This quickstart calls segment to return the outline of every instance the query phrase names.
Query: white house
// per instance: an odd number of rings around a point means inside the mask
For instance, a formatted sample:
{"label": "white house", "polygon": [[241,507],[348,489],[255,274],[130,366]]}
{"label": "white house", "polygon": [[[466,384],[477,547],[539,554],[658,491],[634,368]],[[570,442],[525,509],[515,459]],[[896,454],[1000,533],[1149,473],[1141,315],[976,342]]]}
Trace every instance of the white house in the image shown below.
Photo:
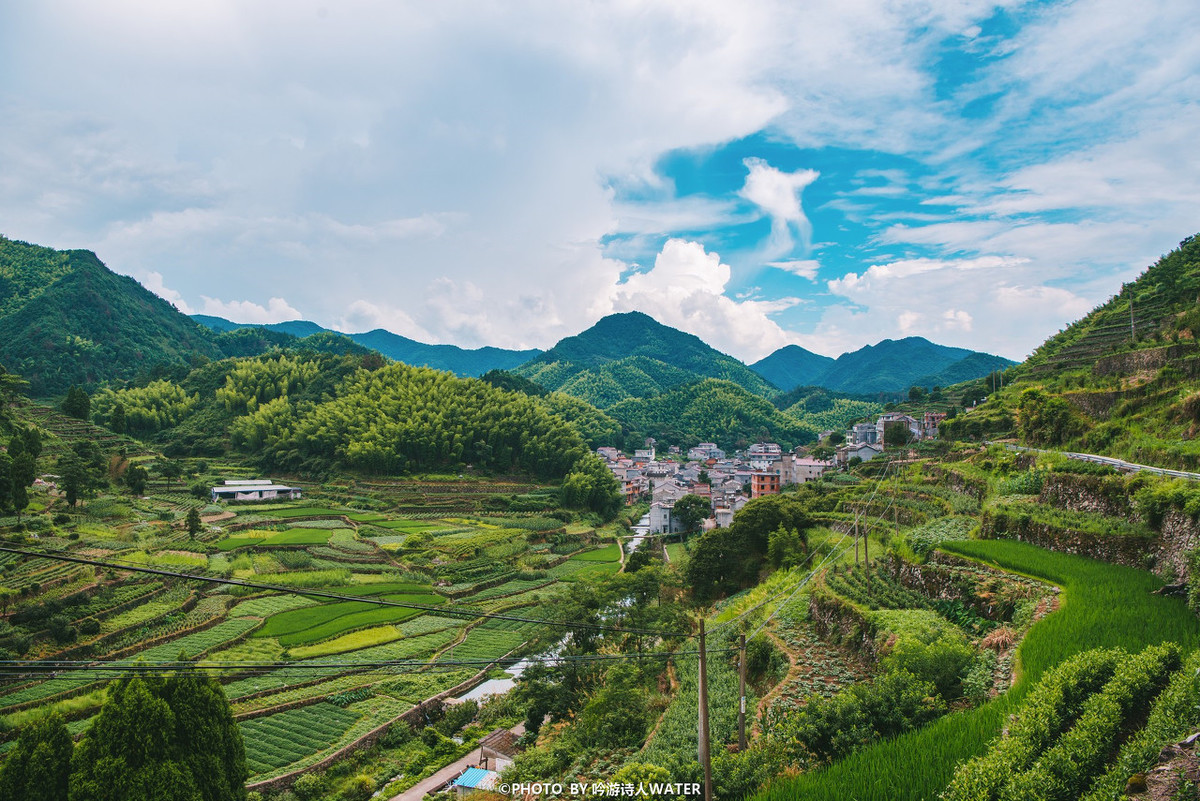
{"label": "white house", "polygon": [[882,453],[883,449],[881,445],[863,443],[865,444],[848,445],[838,449],[836,453],[836,461],[840,464],[844,464],[848,463],[850,459],[857,457],[862,461],[869,461]]}
{"label": "white house", "polygon": [[660,534],[681,532],[683,528],[682,524],[674,518],[672,511],[675,500],[669,501],[657,501],[651,504],[649,515],[649,532]]}
{"label": "white house", "polygon": [[222,487],[211,487],[211,499],[214,503],[221,500],[230,501],[255,501],[281,499],[295,500],[303,497],[301,488],[277,484],[268,479],[260,480],[255,480],[225,480]]}

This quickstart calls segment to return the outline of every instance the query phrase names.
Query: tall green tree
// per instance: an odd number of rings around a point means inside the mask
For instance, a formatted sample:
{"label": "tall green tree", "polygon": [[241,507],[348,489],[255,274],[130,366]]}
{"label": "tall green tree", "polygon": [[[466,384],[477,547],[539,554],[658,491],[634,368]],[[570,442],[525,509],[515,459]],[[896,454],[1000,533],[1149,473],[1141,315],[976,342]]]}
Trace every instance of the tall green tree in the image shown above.
{"label": "tall green tree", "polygon": [[146,679],[136,676],[110,687],[108,700],[76,748],[72,761],[69,801],[201,801],[202,797],[177,742],[177,718],[170,705],[161,695],[161,679]]}
{"label": "tall green tree", "polygon": [[703,497],[693,494],[687,494],[677,500],[672,509],[672,517],[677,520],[683,528],[685,536],[699,531],[701,523],[711,515],[711,503]]}
{"label": "tall green tree", "polygon": [[112,684],[104,707],[77,747],[71,764],[70,801],[245,801],[244,783],[248,774],[242,737],[220,685],[211,677],[184,670],[168,679],[132,677]]}
{"label": "tall green tree", "polygon": [[202,522],[200,516],[199,511],[195,506],[189,509],[186,518],[186,528],[190,539],[195,539],[202,529]]}
{"label": "tall green tree", "polygon": [[12,505],[12,492],[14,484],[13,477],[13,459],[5,452],[0,454],[0,512],[7,513],[11,511]]}
{"label": "tall green tree", "polygon": [[0,797],[8,801],[65,801],[68,794],[68,780],[74,743],[62,718],[55,713],[33,722],[25,728],[0,768]]}
{"label": "tall green tree", "polygon": [[182,477],[183,473],[183,467],[178,461],[172,460],[167,460],[160,465],[159,472],[162,477],[167,480],[168,488],[176,480]]}
{"label": "tall green tree", "polygon": [[174,740],[181,753],[181,760],[191,775],[203,801],[241,801],[246,798],[245,783],[248,773],[241,733],[220,684],[210,675],[190,670],[177,673],[164,684],[162,696],[175,714]]}
{"label": "tall green tree", "polygon": [[911,437],[911,433],[906,422],[902,421],[894,421],[885,423],[884,436],[884,444],[893,447],[899,447],[908,444]]}
{"label": "tall green tree", "polygon": [[72,385],[68,391],[60,407],[63,413],[81,420],[89,419],[91,402],[90,397],[85,390],[77,385]]}
{"label": "tall green tree", "polygon": [[124,405],[118,401],[113,407],[109,414],[108,423],[110,430],[121,435],[126,432],[127,424],[127,419]]}
{"label": "tall green tree", "polygon": [[145,494],[146,486],[150,475],[144,466],[134,464],[127,468],[123,476],[123,481],[133,494],[137,496],[141,496]]}
{"label": "tall green tree", "polygon": [[73,453],[68,453],[60,459],[58,470],[60,475],[61,488],[65,495],[68,505],[74,507],[80,499],[84,497],[90,492],[91,484],[88,468],[78,456]]}
{"label": "tall green tree", "polygon": [[603,461],[594,454],[587,454],[578,460],[564,480],[561,493],[561,499],[564,506],[577,509],[586,509],[597,513],[607,520],[611,520],[620,508],[622,503],[621,488],[616,479]]}

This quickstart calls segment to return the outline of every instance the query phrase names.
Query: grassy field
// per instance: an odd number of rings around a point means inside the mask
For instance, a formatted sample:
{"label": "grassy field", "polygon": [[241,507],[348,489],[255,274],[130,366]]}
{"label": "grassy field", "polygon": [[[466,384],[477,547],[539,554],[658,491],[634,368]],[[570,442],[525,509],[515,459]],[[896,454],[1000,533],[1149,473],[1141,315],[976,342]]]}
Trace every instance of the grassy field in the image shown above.
{"label": "grassy field", "polygon": [[755,797],[764,801],[781,801],[799,798],[816,801],[843,801],[847,799],[890,801],[936,799],[949,782],[957,764],[982,752],[1037,679],[1049,668],[1088,648],[1118,646],[1132,652],[1164,642],[1174,642],[1190,649],[1200,644],[1200,622],[1181,600],[1149,594],[1163,583],[1150,573],[1007,541],[965,541],[943,544],[945,550],[1007,570],[1051,582],[1062,588],[1061,608],[1033,627],[1018,651],[1021,674],[1018,684],[1004,696],[978,708],[946,716],[922,729],[866,749],[823,770],[788,779],[780,779]]}

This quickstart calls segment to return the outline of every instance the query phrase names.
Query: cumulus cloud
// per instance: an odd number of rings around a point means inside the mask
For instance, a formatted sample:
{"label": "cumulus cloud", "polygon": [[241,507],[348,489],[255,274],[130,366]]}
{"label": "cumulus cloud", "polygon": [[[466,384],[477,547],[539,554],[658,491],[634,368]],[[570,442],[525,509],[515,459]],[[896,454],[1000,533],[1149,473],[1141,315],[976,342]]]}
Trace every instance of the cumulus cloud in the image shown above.
{"label": "cumulus cloud", "polygon": [[266,306],[249,301],[226,301],[204,296],[200,313],[222,317],[239,323],[260,324],[269,324],[302,319],[303,315],[282,298],[274,297],[269,299]]}
{"label": "cumulus cloud", "polygon": [[268,324],[301,319],[303,315],[282,297],[271,297],[265,306],[254,302],[245,300],[223,301],[214,297],[201,296],[201,304],[196,308],[186,301],[181,293],[165,285],[162,273],[152,271],[139,276],[140,281],[144,287],[171,303],[181,312],[188,315],[201,314],[221,317],[237,323],[250,324]]}
{"label": "cumulus cloud", "polygon": [[1075,320],[1091,309],[1092,301],[1068,289],[1041,285],[1040,265],[1020,257],[981,257],[972,259],[910,259],[880,264],[826,283],[830,292],[848,301],[826,308],[812,338],[826,353],[856,348],[895,335],[922,336],[936,342],[975,349],[1018,359],[1023,357],[1045,338],[1047,320]]}
{"label": "cumulus cloud", "polygon": [[853,297],[895,280],[937,271],[955,271],[994,270],[1026,264],[1029,260],[1025,258],[988,256],[979,258],[951,260],[928,258],[906,259],[879,265],[872,265],[862,274],[851,272],[840,278],[827,281],[828,290],[833,294]]}
{"label": "cumulus cloud", "polygon": [[[832,350],[899,332],[901,313],[912,330],[975,337],[996,326],[999,349],[1017,355],[1068,318],[1083,297],[1097,299],[1195,227],[1200,171],[1193,154],[1200,113],[1194,101],[1200,57],[1190,0],[1083,0],[1053,5],[997,37],[984,22],[997,14],[996,1],[801,3],[773,0],[577,4],[440,2],[328,4],[323,14],[296,3],[104,4],[60,0],[32,5],[0,30],[0,62],[8,79],[0,89],[0,215],[12,236],[59,247],[91,247],[119,273],[150,275],[178,304],[216,294],[260,299],[246,309],[215,299],[213,308],[266,319],[299,305],[317,322],[387,327],[427,341],[545,347],[638,297],[736,348],[786,339],[771,315],[789,300],[733,300],[749,263],[770,265],[815,282],[818,265],[807,260],[812,227],[802,199],[818,172],[780,169],[777,152],[812,147],[834,196],[815,217],[863,226],[875,265],[835,278],[853,252],[855,232],[828,226],[819,238],[842,239],[820,272],[838,303],[813,334]],[[658,170],[667,156],[704,153],[747,139],[765,144],[719,196],[682,198]],[[971,78],[944,86],[941,54],[955,45],[980,62]],[[1021,297],[1048,317],[991,314],[1002,295],[980,290],[993,285]],[[663,241],[701,238],[736,268],[729,277],[702,247],[687,260]],[[909,186],[931,192],[926,218],[898,208]],[[765,216],[771,237],[747,244],[731,229]],[[629,265],[657,254],[654,268],[619,282]],[[617,200],[611,186],[636,186],[639,202]],[[982,257],[1030,259],[1026,264],[967,264]],[[688,286],[686,292],[646,276],[669,275]],[[904,170],[873,168],[893,157],[904,160]],[[870,168],[853,171],[856,148]]]}
{"label": "cumulus cloud", "polygon": [[407,312],[389,305],[376,303],[363,299],[359,299],[350,303],[344,316],[338,319],[334,328],[348,333],[364,333],[371,330],[382,329],[423,342],[431,342],[432,338],[429,333],[420,327]]}
{"label": "cumulus cloud", "polygon": [[619,312],[639,310],[666,324],[694,334],[720,350],[748,361],[754,361],[795,340],[769,316],[796,304],[796,299],[760,300],[734,300],[724,294],[731,277],[731,268],[722,262],[718,254],[707,252],[701,243],[672,238],[666,242],[649,271],[634,274],[612,288],[612,310]]}

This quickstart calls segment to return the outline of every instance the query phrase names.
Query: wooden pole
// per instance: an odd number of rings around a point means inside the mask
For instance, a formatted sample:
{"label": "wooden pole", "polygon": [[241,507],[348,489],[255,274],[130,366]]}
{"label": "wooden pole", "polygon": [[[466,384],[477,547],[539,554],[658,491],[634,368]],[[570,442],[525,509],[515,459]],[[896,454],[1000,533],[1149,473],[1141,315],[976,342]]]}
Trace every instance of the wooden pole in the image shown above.
{"label": "wooden pole", "polygon": [[712,801],[712,777],[710,751],[710,732],[708,712],[708,702],[706,660],[705,633],[704,622],[701,618],[699,630],[699,658],[698,675],[699,695],[698,738],[699,760],[703,768],[704,776],[704,801]]}
{"label": "wooden pole", "polygon": [[856,515],[854,526],[854,532],[855,554],[856,566],[859,562],[860,550],[858,520]]}
{"label": "wooden pole", "polygon": [[742,633],[739,637],[739,692],[740,700],[738,720],[739,753],[747,751],[747,743],[745,723],[746,711],[746,673],[747,669],[746,652],[746,636]]}

